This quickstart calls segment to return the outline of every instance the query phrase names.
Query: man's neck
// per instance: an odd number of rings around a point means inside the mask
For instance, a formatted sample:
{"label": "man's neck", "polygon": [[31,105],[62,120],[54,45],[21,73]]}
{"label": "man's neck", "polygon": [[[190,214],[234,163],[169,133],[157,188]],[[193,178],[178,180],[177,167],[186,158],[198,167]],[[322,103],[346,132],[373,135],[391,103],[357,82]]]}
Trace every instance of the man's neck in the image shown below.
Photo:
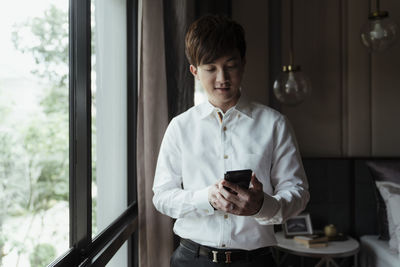
{"label": "man's neck", "polygon": [[221,103],[217,104],[212,102],[213,101],[208,100],[213,106],[220,109],[224,114],[231,108],[235,106],[238,102],[240,98],[240,94],[239,94],[236,99],[227,103]]}

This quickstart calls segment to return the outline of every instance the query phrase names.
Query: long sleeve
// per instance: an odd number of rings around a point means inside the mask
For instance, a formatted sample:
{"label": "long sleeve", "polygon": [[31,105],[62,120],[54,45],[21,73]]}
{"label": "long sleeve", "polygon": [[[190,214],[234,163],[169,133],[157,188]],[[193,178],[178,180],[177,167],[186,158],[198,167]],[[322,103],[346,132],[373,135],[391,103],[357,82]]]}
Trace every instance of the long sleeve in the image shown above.
{"label": "long sleeve", "polygon": [[265,193],[263,206],[260,210],[254,217],[261,224],[281,224],[287,219],[298,214],[303,211],[309,200],[308,184],[302,163],[296,140],[290,125],[283,116],[282,120],[278,121],[274,135],[274,150],[272,154],[271,183],[274,189],[274,194],[271,196]]}
{"label": "long sleeve", "polygon": [[201,216],[206,216],[214,214],[214,210],[208,201],[208,187],[200,188],[197,190],[184,190],[182,187],[182,152],[179,144],[180,134],[176,129],[176,125],[174,120],[172,120],[165,133],[161,146],[156,169],[153,187],[154,196],[153,201],[154,205],[158,211],[173,218],[179,218]]}

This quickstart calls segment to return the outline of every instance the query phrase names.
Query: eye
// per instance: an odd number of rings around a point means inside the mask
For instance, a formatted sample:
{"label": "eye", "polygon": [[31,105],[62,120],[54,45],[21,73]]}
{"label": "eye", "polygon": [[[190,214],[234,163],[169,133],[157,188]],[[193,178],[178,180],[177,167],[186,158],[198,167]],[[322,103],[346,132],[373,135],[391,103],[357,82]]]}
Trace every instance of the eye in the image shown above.
{"label": "eye", "polygon": [[215,71],[215,68],[211,67],[207,67],[203,69],[208,72],[212,72]]}
{"label": "eye", "polygon": [[238,69],[238,64],[229,64],[231,65],[227,65],[225,68],[225,71],[230,71],[228,72],[235,71]]}
{"label": "eye", "polygon": [[225,65],[227,69],[235,69],[239,67],[239,62],[236,60],[231,60],[229,61],[228,61],[226,65]]}

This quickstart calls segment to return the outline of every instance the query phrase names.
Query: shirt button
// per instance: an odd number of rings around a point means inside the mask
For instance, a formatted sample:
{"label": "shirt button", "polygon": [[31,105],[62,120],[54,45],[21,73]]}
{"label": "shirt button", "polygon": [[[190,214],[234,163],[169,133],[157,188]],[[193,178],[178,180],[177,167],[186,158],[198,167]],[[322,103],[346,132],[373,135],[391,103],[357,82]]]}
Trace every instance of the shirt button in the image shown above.
{"label": "shirt button", "polygon": [[227,219],[228,217],[228,215],[224,215],[224,219]]}
{"label": "shirt button", "polygon": [[223,131],[226,131],[227,129],[227,127],[223,127]]}
{"label": "shirt button", "polygon": [[228,157],[228,155],[224,155],[224,159],[227,159]]}

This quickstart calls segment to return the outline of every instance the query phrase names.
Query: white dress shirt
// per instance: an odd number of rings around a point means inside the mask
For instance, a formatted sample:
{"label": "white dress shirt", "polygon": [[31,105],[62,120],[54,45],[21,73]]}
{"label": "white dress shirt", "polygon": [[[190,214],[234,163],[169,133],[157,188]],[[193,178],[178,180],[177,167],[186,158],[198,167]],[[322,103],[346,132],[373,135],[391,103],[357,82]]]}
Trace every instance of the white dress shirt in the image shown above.
{"label": "white dress shirt", "polygon": [[[286,219],[299,213],[305,208],[309,198],[308,185],[293,132],[285,117],[273,109],[256,103],[251,103],[241,97],[236,106],[229,109],[225,114],[219,109],[211,105],[208,101],[192,108],[173,119],[166,130],[160,149],[153,188],[154,193],[153,202],[157,210],[164,214],[177,219],[174,226],[174,232],[180,237],[192,240],[203,245],[221,248],[236,248],[249,250],[276,244],[273,228],[273,224],[280,224]],[[251,169],[263,185],[264,201],[260,211],[252,216],[238,216],[213,209],[208,200],[208,188],[223,178],[225,171]],[[219,119],[218,112],[224,115]]]}

